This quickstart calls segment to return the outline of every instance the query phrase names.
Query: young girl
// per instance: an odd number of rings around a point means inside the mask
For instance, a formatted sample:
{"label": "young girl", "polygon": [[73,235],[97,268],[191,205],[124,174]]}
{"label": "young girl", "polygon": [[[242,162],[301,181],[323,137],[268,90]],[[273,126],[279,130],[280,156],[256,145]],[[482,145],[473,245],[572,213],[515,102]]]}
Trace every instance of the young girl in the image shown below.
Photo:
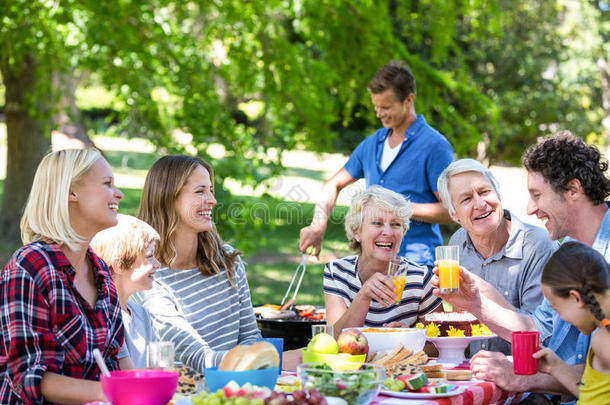
{"label": "young girl", "polygon": [[239,257],[240,252],[223,243],[212,221],[212,211],[215,205],[213,172],[211,166],[198,157],[178,155],[163,157],[153,164],[146,178],[138,214],[139,218],[149,224],[159,233],[161,238],[156,254],[164,267],[157,271],[152,290],[142,292],[135,295],[150,312],[160,340],[174,342],[176,359],[200,372],[206,367],[217,366],[228,350],[238,344],[251,344],[261,337],[254,315],[244,266]]}
{"label": "young girl", "polygon": [[106,266],[89,247],[90,241],[97,232],[115,225],[119,202],[124,195],[115,187],[111,167],[95,150],[64,150],[51,153],[43,158],[37,169],[21,222],[21,235],[25,246],[18,250],[2,271],[0,285],[0,404],[83,403],[105,399],[99,381],[100,371],[92,354],[93,349],[99,349],[109,369],[130,368],[131,364],[126,351],[119,351],[123,347],[124,333],[118,296]]}
{"label": "young girl", "polygon": [[584,376],[580,374],[561,360],[552,350],[545,348],[535,353],[534,357],[539,359],[539,371],[553,375],[579,399],[578,404],[597,404],[608,403],[610,396],[610,322],[607,317],[610,312],[610,273],[609,266],[602,255],[585,244],[578,242],[565,242],[551,257],[544,268],[541,280],[543,293],[551,305],[565,321],[569,322],[585,334],[595,333],[592,338],[585,365]]}
{"label": "young girl", "polygon": [[159,241],[159,235],[151,226],[132,216],[118,214],[118,225],[99,232],[91,242],[91,247],[108,265],[111,271],[112,278],[116,286],[121,306],[124,325],[126,330],[125,341],[131,360],[136,368],[147,368],[147,344],[157,340],[149,312],[143,307],[129,300],[130,295],[138,292],[151,289],[155,272],[161,266],[154,255],[155,246]]}

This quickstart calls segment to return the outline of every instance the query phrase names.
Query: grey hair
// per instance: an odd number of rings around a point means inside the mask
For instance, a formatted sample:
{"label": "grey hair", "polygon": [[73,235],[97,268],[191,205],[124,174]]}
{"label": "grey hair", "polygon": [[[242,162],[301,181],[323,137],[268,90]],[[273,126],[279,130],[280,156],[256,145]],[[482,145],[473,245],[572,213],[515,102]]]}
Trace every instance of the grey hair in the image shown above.
{"label": "grey hair", "polygon": [[359,254],[361,253],[361,242],[356,240],[355,233],[362,227],[364,206],[373,205],[380,209],[391,212],[398,217],[402,221],[403,235],[408,231],[412,212],[412,207],[410,201],[404,196],[391,190],[385,188],[378,185],[374,185],[355,195],[352,200],[350,207],[345,217],[345,229],[349,244],[349,248]]}
{"label": "grey hair", "polygon": [[491,183],[500,200],[499,185],[492,172],[477,160],[465,158],[452,162],[440,175],[437,182],[437,187],[441,201],[448,210],[450,215],[455,215],[456,213],[451,197],[449,187],[449,180],[451,177],[464,172],[477,172],[485,176]]}

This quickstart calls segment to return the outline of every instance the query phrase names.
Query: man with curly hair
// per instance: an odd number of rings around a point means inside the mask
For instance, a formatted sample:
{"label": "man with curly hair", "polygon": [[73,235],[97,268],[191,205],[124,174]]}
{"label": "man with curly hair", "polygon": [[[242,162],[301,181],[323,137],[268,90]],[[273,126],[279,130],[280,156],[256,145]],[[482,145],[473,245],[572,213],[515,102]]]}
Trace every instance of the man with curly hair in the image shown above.
{"label": "man with curly hair", "polygon": [[[528,188],[530,195],[528,203],[528,214],[535,215],[543,221],[551,239],[578,240],[591,246],[602,254],[610,263],[610,211],[605,200],[610,193],[610,181],[606,176],[608,164],[596,147],[589,145],[568,131],[563,131],[541,140],[526,151],[523,158],[523,163],[528,172]],[[510,341],[511,332],[522,330],[538,330],[542,344],[556,352],[565,362],[572,365],[577,372],[582,373],[591,337],[583,334],[569,323],[562,320],[546,299],[531,316],[519,312],[492,286],[466,270],[462,270],[464,280],[457,294],[441,295],[437,288],[434,293],[455,305],[470,311],[500,337]],[[470,360],[471,368],[476,378],[494,381],[499,386],[507,391],[535,392],[568,395],[570,391],[551,375],[541,373],[525,376],[513,374],[512,363],[503,353],[480,351]],[[540,395],[530,395],[522,402],[527,404],[549,403],[547,397]],[[438,286],[438,278],[434,277],[432,284]]]}

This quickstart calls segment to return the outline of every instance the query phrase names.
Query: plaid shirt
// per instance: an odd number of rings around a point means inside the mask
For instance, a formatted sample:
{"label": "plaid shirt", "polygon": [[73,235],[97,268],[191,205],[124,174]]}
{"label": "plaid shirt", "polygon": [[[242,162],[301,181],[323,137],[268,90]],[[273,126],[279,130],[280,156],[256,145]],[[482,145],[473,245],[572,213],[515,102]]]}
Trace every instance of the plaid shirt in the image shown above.
{"label": "plaid shirt", "polygon": [[82,379],[99,380],[100,371],[91,352],[96,346],[102,353],[110,370],[119,370],[117,354],[123,344],[124,332],[117,292],[106,265],[89,249],[87,254],[93,264],[94,276],[98,297],[94,308],[79,294],[74,285],[75,270],[57,244],[43,241],[36,241],[19,249],[2,271],[0,283],[0,367],[0,404],[46,404],[40,389],[42,374],[47,371]]}

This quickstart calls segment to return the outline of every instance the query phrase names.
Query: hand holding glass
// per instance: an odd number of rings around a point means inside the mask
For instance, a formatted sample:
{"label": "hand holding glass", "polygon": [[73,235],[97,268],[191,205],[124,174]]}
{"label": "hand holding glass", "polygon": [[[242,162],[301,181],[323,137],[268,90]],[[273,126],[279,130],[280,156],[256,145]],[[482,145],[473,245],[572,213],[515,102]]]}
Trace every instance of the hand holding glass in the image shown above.
{"label": "hand holding glass", "polygon": [[398,256],[394,256],[390,261],[388,267],[388,275],[395,287],[394,292],[397,297],[395,302],[396,304],[400,303],[404,289],[406,278],[407,268],[407,264],[402,262],[401,258]]}
{"label": "hand holding glass", "polygon": [[459,246],[438,246],[436,249],[436,259],[439,271],[440,293],[451,293],[459,291],[459,277],[460,273],[459,266]]}
{"label": "hand holding glass", "polygon": [[148,356],[147,360],[148,364],[148,368],[168,370],[174,368],[174,348],[173,343],[169,342],[152,342],[148,344]]}

